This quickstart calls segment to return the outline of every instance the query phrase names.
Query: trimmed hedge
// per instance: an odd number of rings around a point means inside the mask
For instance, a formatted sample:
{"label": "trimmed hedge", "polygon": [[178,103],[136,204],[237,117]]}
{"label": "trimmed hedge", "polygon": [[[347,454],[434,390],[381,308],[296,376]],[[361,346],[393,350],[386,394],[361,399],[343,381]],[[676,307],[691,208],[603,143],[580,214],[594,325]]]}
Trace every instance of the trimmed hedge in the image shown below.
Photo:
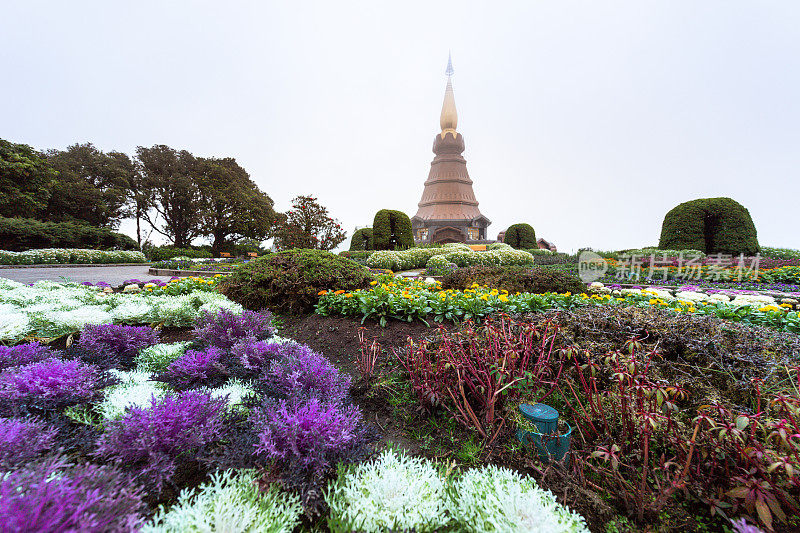
{"label": "trimmed hedge", "polygon": [[383,209],[376,213],[373,223],[373,241],[375,250],[402,250],[414,247],[414,242],[411,222],[408,216],[404,213],[400,211]]}
{"label": "trimmed hedge", "polygon": [[696,249],[708,254],[720,253],[753,255],[760,251],[755,226],[747,209],[731,198],[722,197],[698,199],[683,203],[670,210],[664,219],[658,248],[675,250],[688,249]]}
{"label": "trimmed hedge", "polygon": [[48,248],[91,249],[110,249],[137,250],[138,246],[135,240],[128,236],[105,228],[101,228],[75,223],[65,223],[43,222],[35,219],[23,218],[8,218],[0,217],[0,245],[2,249],[19,252],[33,249]]}
{"label": "trimmed hedge", "polygon": [[59,249],[47,248],[17,252],[0,250],[0,264],[5,265],[61,264],[103,264],[126,263],[142,263],[146,261],[145,255],[138,251],[109,251],[85,249]]}
{"label": "trimmed hedge", "polygon": [[352,251],[363,251],[374,250],[373,232],[372,228],[362,228],[355,231],[352,237],[349,250]]}
{"label": "trimmed hedge", "polygon": [[175,257],[202,258],[212,258],[213,254],[209,250],[186,248],[178,248],[170,246],[159,246],[157,247],[146,247],[144,250],[145,255],[152,261],[161,261],[171,259]]}
{"label": "trimmed hedge", "polygon": [[256,310],[268,308],[276,312],[301,313],[311,311],[319,298],[319,292],[334,287],[341,290],[367,289],[374,278],[368,269],[350,260],[326,251],[310,249],[292,249],[249,261],[220,283],[220,292],[249,309]]}
{"label": "trimmed hedge", "polygon": [[450,289],[463,290],[469,288],[476,283],[500,290],[506,290],[510,293],[523,292],[541,294],[550,292],[559,293],[569,292],[579,294],[586,291],[586,286],[580,279],[573,275],[565,272],[546,268],[513,266],[489,266],[482,265],[465,268],[460,268],[445,275],[442,280],[442,289]]}
{"label": "trimmed hedge", "polygon": [[517,249],[530,249],[534,248],[538,249],[537,241],[534,229],[532,226],[526,223],[518,223],[510,226],[506,231],[503,240],[503,242]]}

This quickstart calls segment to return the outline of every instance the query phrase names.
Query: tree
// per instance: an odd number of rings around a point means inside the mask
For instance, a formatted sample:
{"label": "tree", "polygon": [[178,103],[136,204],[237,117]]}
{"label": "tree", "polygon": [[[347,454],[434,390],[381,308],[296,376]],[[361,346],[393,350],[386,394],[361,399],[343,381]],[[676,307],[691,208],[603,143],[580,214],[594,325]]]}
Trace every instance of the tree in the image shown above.
{"label": "tree", "polygon": [[125,205],[127,201],[129,176],[134,168],[127,155],[118,152],[104,153],[90,143],[70,145],[65,151],[51,150],[47,153],[48,161],[58,173],[58,177],[52,182],[51,193],[46,210],[45,217],[48,221],[85,223],[97,227],[108,227],[115,228],[126,215]]}
{"label": "tree", "polygon": [[384,209],[377,212],[374,218],[373,225],[373,242],[375,250],[401,250],[414,247],[414,242],[411,222],[408,216],[401,211]]}
{"label": "tree", "polygon": [[302,248],[309,248],[325,250],[331,250],[346,239],[346,234],[338,221],[330,217],[326,208],[318,204],[315,197],[309,196],[299,196],[293,199],[292,209],[286,213],[286,221],[279,228],[276,233],[276,244],[279,249]]}
{"label": "tree", "polygon": [[274,209],[274,203],[268,195],[262,192],[250,178],[248,173],[232,158],[198,158],[198,183],[203,206],[201,226],[204,233],[213,236],[212,247],[213,252],[219,252],[243,239],[262,241],[269,237],[278,219],[278,215]]}
{"label": "tree", "polygon": [[[158,214],[154,217],[149,210],[142,214],[154,230],[171,240],[175,247],[184,248],[190,245],[193,239],[202,234],[202,199],[196,178],[199,171],[197,160],[186,150],[178,151],[164,145],[155,145],[151,148],[137,147],[137,156],[144,179],[152,191],[152,208]],[[156,221],[159,215],[163,220],[163,225],[159,226]]]}
{"label": "tree", "polygon": [[46,208],[50,193],[50,184],[57,174],[44,157],[29,146],[24,144],[16,144],[0,139],[0,216],[7,217],[37,217]]}
{"label": "tree", "polygon": [[502,241],[517,249],[538,249],[537,241],[534,228],[530,225],[526,223],[518,223],[512,225],[507,229]]}

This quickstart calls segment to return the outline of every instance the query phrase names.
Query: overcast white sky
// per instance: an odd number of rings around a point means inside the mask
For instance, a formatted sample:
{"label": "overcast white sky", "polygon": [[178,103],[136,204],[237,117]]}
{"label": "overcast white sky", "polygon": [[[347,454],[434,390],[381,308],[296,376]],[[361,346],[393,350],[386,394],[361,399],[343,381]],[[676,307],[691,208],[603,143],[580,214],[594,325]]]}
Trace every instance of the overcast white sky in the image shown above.
{"label": "overcast white sky", "polygon": [[664,213],[680,202],[700,197],[729,196],[746,205],[754,219],[761,244],[800,248],[797,201],[800,190],[800,1],[682,0],[470,2],[242,2],[3,1],[0,10],[0,137],[44,150],[89,141],[103,149],[133,153],[137,145],[165,144],[203,156],[234,156],[283,211],[298,194],[314,194],[349,229],[370,224],[378,208],[401,209],[413,217],[428,173],[446,79],[444,73],[448,50],[453,53],[455,96],[468,167],[482,212],[492,220],[491,237],[514,222],[531,222],[537,233],[565,251],[584,246],[613,249],[657,244]]}

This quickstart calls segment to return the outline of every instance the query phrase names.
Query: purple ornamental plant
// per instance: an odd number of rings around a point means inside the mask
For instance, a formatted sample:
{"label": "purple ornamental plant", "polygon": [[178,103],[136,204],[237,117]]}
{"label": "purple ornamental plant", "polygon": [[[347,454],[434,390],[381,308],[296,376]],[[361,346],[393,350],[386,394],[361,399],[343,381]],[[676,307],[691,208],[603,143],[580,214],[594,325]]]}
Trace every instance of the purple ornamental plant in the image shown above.
{"label": "purple ornamental plant", "polygon": [[159,333],[147,326],[124,326],[108,324],[86,325],[81,332],[78,346],[90,355],[93,359],[106,361],[111,366],[119,365],[124,368],[131,368],[135,357],[141,349],[154,345],[159,343]]}
{"label": "purple ornamental plant", "polygon": [[257,340],[266,340],[274,334],[274,329],[271,325],[272,315],[268,312],[261,313],[245,310],[239,315],[224,309],[214,313],[206,311],[196,321],[194,331],[196,337],[208,345],[218,347],[228,351],[238,342],[247,338],[253,338]]}
{"label": "purple ornamental plant", "polygon": [[57,431],[41,421],[33,419],[0,418],[0,470],[19,466],[35,459],[53,447]]}
{"label": "purple ornamental plant", "polygon": [[0,514],[3,518],[0,530],[13,532],[20,531],[103,533],[110,531],[137,531],[142,524],[146,506],[142,500],[142,491],[126,475],[114,467],[89,464],[70,466],[62,459],[53,459],[40,464],[36,464],[11,472],[0,479]]}
{"label": "purple ornamental plant", "polygon": [[282,401],[275,406],[265,406],[255,411],[251,420],[258,433],[259,442],[256,446],[256,452],[263,454],[268,458],[275,459],[300,466],[306,470],[321,471],[331,465],[336,456],[342,454],[359,441],[358,428],[362,418],[360,410],[354,406],[346,407],[334,404],[324,404],[314,398],[305,403]]}
{"label": "purple ornamental plant", "polygon": [[345,398],[348,392],[351,382],[350,376],[339,371],[323,356],[313,351],[307,346],[290,343],[286,345],[284,357],[275,361],[271,365],[266,379],[290,398],[307,398],[314,397],[322,399],[328,402],[338,402]]}
{"label": "purple ornamental plant", "polygon": [[47,346],[34,342],[9,347],[0,345],[0,370],[8,367],[25,365],[56,356],[56,352]]}
{"label": "purple ornamental plant", "polygon": [[46,408],[68,405],[90,400],[99,394],[99,389],[114,384],[116,380],[98,367],[75,360],[64,360],[56,358],[51,358],[46,360],[19,367],[12,367],[0,373],[0,397],[1,403],[28,402],[37,403]]}
{"label": "purple ornamental plant", "polygon": [[176,395],[169,395],[159,399],[153,398],[148,408],[132,407],[121,420],[111,422],[104,433],[98,440],[97,455],[137,472],[136,479],[144,484],[152,485],[158,493],[165,482],[173,476],[180,462],[194,459],[200,449],[217,441],[224,436],[224,416],[226,405],[226,398],[212,398],[210,394],[197,391],[187,391]]}
{"label": "purple ornamental plant", "polygon": [[202,350],[188,350],[181,356],[171,363],[163,373],[158,376],[158,380],[165,382],[180,390],[205,383],[215,378],[228,375],[222,361],[224,353],[221,349],[212,346]]}
{"label": "purple ornamental plant", "polygon": [[284,344],[266,341],[260,341],[252,337],[248,337],[236,343],[231,349],[232,356],[241,363],[247,370],[256,370],[263,367],[272,361],[283,356],[284,348]]}

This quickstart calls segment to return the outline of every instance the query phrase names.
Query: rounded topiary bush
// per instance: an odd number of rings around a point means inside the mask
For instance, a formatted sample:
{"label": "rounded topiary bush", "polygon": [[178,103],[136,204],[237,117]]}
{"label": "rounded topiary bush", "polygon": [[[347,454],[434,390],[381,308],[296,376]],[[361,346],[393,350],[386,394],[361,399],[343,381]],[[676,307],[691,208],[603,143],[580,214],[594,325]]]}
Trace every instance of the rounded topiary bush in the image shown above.
{"label": "rounded topiary bush", "polygon": [[318,300],[319,291],[333,289],[352,290],[370,287],[369,283],[374,278],[367,268],[355,262],[326,251],[309,249],[292,249],[253,260],[242,266],[221,283],[220,292],[249,309],[256,310],[267,308],[277,312],[299,313],[311,311]]}
{"label": "rounded topiary bush", "polygon": [[756,228],[747,209],[731,198],[721,197],[694,200],[680,204],[668,212],[664,219],[658,248],[675,250],[692,249],[700,250],[707,254],[716,254],[716,253],[753,255],[759,251]]}
{"label": "rounded topiary bush", "polygon": [[586,286],[579,278],[566,272],[537,267],[479,265],[466,268],[460,268],[444,276],[442,280],[443,289],[465,290],[476,283],[501,290],[505,289],[511,293],[522,292],[541,294],[550,292],[559,293],[580,293],[585,292]]}
{"label": "rounded topiary bush", "polygon": [[355,231],[352,236],[349,251],[357,251],[374,250],[373,232],[372,228],[362,228]]}
{"label": "rounded topiary bush", "polygon": [[376,213],[373,223],[373,236],[374,248],[377,250],[400,250],[414,247],[414,242],[411,222],[408,216],[404,213],[400,211],[383,209]]}
{"label": "rounded topiary bush", "polygon": [[505,243],[517,249],[523,249],[538,248],[535,232],[533,227],[526,223],[518,223],[510,226],[506,231],[503,240]]}

